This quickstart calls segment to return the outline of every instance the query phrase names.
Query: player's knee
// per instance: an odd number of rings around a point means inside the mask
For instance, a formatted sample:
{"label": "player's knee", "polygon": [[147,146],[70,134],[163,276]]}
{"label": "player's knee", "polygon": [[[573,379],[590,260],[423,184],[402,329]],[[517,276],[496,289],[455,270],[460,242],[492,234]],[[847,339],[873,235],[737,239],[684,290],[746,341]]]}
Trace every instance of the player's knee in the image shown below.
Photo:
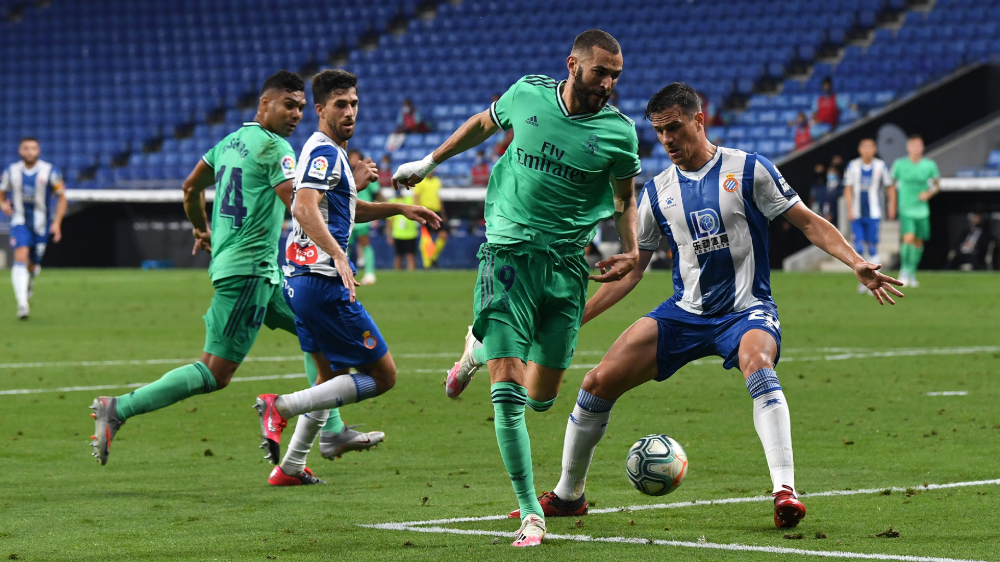
{"label": "player's knee", "polygon": [[581,389],[594,396],[607,400],[615,400],[620,397],[621,391],[618,389],[617,378],[612,375],[611,371],[606,364],[603,362],[587,373],[581,386]]}
{"label": "player's knee", "polygon": [[397,371],[394,362],[390,360],[388,364],[380,366],[374,370],[371,374],[376,383],[376,387],[378,394],[383,394],[395,386],[397,375]]}
{"label": "player's knee", "polygon": [[752,351],[754,352],[740,352],[740,366],[745,378],[762,369],[773,369],[774,364],[770,356],[764,352]]}

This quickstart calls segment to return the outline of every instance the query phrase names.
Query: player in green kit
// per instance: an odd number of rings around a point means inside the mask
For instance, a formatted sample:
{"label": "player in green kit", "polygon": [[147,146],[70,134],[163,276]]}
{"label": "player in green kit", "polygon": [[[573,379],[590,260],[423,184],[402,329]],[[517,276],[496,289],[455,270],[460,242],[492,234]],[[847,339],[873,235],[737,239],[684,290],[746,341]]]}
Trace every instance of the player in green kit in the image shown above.
{"label": "player in green kit", "polygon": [[[360,285],[372,285],[376,282],[375,269],[375,252],[370,240],[370,231],[372,223],[365,223],[355,224],[352,230],[349,245],[356,248],[358,258],[356,262],[359,267],[364,269],[364,273],[360,281]],[[358,186],[357,196],[360,201],[373,202],[378,198],[381,187],[377,180],[370,183],[366,187]],[[365,158],[361,150],[351,148],[348,152],[348,158],[352,169]]]}
{"label": "player in green kit", "polygon": [[930,238],[930,210],[928,201],[940,191],[939,179],[941,175],[935,162],[923,156],[925,146],[921,135],[913,134],[908,137],[907,146],[908,157],[896,159],[891,166],[891,175],[895,183],[889,191],[889,214],[890,220],[894,219],[897,211],[897,200],[901,233],[903,237],[900,253],[900,272],[899,277],[905,286],[917,287],[918,283],[915,274],[923,254],[924,242]]}
{"label": "player in green kit", "polygon": [[[223,389],[252,347],[262,324],[272,329],[280,328],[295,334],[294,315],[285,302],[281,290],[282,274],[277,264],[278,244],[286,207],[290,203],[295,166],[295,152],[284,138],[290,135],[301,120],[305,103],[303,79],[297,75],[282,69],[263,82],[256,119],[227,136],[201,159],[184,183],[185,210],[194,228],[195,243],[193,253],[200,249],[213,253],[209,271],[216,292],[205,316],[206,340],[201,360],[170,371],[154,382],[121,397],[97,397],[91,407],[97,425],[93,440],[94,454],[103,466],[108,460],[110,441],[128,418],[172,405],[188,397]],[[204,189],[214,185],[217,196],[210,230],[205,211]],[[297,481],[283,484],[304,484],[320,482],[307,472]],[[315,379],[316,365],[307,353],[305,360],[307,372]]]}
{"label": "player in green kit", "polygon": [[[592,30],[579,34],[567,59],[568,79],[561,81],[533,74],[518,81],[487,111],[472,117],[438,149],[421,161],[405,164],[395,172],[392,183],[413,186],[444,160],[479,145],[499,129],[514,130],[513,142],[491,172],[486,199],[487,243],[481,246],[479,275],[474,294],[474,321],[468,333],[463,357],[448,374],[447,394],[457,397],[478,368],[488,364],[496,434],[503,461],[519,501],[521,521],[513,546],[538,546],[546,533],[543,512],[534,492],[530,445],[524,417],[525,407],[544,412],[554,403],[564,371],[572,360],[586,300],[588,278],[601,282],[620,280],[638,262],[637,213],[632,179],[641,172],[635,124],[607,103],[622,71],[623,59],[618,41],[604,31]],[[614,216],[622,244],[622,253],[597,264],[603,273],[592,277],[583,254],[601,220]]]}

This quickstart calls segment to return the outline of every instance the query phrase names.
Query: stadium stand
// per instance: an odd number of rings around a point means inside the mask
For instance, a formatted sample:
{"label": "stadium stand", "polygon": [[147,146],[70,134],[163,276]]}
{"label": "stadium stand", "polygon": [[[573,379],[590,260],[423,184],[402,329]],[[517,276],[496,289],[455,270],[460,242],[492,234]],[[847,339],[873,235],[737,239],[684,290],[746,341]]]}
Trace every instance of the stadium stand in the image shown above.
{"label": "stadium stand", "polygon": [[[749,1],[726,5],[726,18],[716,18],[721,3],[628,3],[611,10],[596,0],[538,2],[471,0],[436,5],[436,18],[417,18],[419,3],[411,0],[370,3],[306,0],[282,7],[275,17],[266,16],[273,6],[262,0],[104,2],[97,4],[53,0],[47,7],[22,6],[18,20],[2,23],[0,73],[0,142],[10,160],[19,137],[29,134],[41,138],[45,158],[65,169],[69,187],[174,187],[204,152],[239,123],[253,117],[255,86],[277,68],[316,69],[328,67],[330,53],[340,51],[361,82],[363,112],[354,144],[376,159],[385,152],[386,136],[394,131],[401,100],[409,96],[435,128],[431,134],[410,136],[392,156],[395,163],[421,157],[472,113],[486,108],[491,98],[527,72],[564,76],[564,56],[575,34],[597,24],[619,38],[626,55],[626,71],[618,87],[619,108],[635,119],[647,154],[644,169],[663,169],[667,160],[650,126],[641,119],[647,97],[667,83],[678,79],[695,85],[719,111],[722,125],[711,127],[711,138],[777,159],[795,149],[789,122],[800,112],[812,113],[823,77],[833,77],[842,126],[959,67],[1000,56],[1000,0],[807,0]],[[441,165],[438,173],[453,185],[466,185],[474,153]],[[289,141],[298,149],[316,125],[315,113],[309,110],[303,123]],[[830,128],[814,123],[811,134],[821,138]],[[403,33],[390,33],[390,23],[404,21]],[[30,42],[30,37],[49,37],[42,45]],[[378,38],[367,48],[360,47],[366,37]],[[367,28],[339,23],[367,22]]]}

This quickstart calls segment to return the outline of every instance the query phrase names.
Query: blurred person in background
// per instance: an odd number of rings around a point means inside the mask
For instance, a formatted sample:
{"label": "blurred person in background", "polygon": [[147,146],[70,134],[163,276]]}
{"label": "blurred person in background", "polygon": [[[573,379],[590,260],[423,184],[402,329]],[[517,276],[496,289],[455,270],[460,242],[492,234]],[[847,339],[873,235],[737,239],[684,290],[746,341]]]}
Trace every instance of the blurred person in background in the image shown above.
{"label": "blurred person in background", "polygon": [[[402,257],[406,257],[407,270],[411,271],[415,270],[415,257],[419,233],[419,226],[417,222],[410,220],[403,216],[399,215],[386,219],[395,250],[394,269],[399,270],[402,266]],[[412,188],[399,190],[397,196],[389,199],[389,203],[413,205],[415,200]]]}
{"label": "blurred person in background", "polygon": [[396,133],[425,133],[429,132],[429,127],[418,110],[410,99],[407,98],[403,100],[397,120],[397,126]]}
{"label": "blurred person in background", "polygon": [[843,167],[843,158],[839,155],[835,155],[831,158],[831,162],[827,169],[826,175],[827,177],[827,195],[826,206],[827,214],[823,216],[830,222],[839,228],[838,220],[839,212],[839,201],[843,193],[842,173]]}
{"label": "blurred person in background", "polygon": [[489,165],[483,150],[477,151],[474,164],[471,169],[471,185],[475,187],[487,187],[490,173]]}
{"label": "blurred person in background", "polygon": [[796,119],[788,124],[793,129],[794,135],[795,150],[801,150],[811,145],[812,141],[810,126],[809,121],[803,112],[799,112]]}
{"label": "blurred person in background", "polygon": [[391,171],[392,159],[389,154],[384,154],[381,159],[378,170],[379,176],[378,181],[381,187],[390,187],[391,183],[392,169]]}
{"label": "blurred person in background", "polygon": [[[61,241],[61,225],[67,206],[65,187],[61,173],[53,164],[40,160],[40,143],[34,137],[25,137],[20,141],[18,152],[21,159],[4,169],[0,178],[0,211],[10,217],[10,244],[14,251],[14,262],[10,272],[17,305],[17,318],[27,320],[29,316],[29,301],[33,293],[33,284],[41,269],[40,265],[50,234],[54,244]],[[54,214],[50,222],[48,208],[50,194],[58,198]]]}
{"label": "blurred person in background", "polygon": [[[356,223],[353,228],[348,246],[356,246],[356,265],[365,271],[360,281],[360,285],[372,285],[376,282],[375,269],[375,252],[370,240],[370,228],[377,226],[378,221],[373,221],[366,223]],[[374,181],[365,186],[357,186],[357,198],[364,201],[373,202],[379,199],[380,181]],[[350,149],[348,153],[348,160],[352,171],[364,158],[363,153],[357,149]]]}
{"label": "blurred person in background", "polygon": [[969,213],[968,218],[968,226],[962,236],[959,245],[948,252],[947,265],[948,269],[959,269],[965,271],[986,269],[988,259],[994,257],[990,255],[991,245],[994,241],[988,225],[980,213]]}
{"label": "blurred person in background", "polygon": [[836,129],[840,119],[840,110],[838,104],[836,95],[833,90],[832,78],[827,77],[822,80],[821,87],[822,92],[815,102],[812,120],[815,123],[824,123],[829,125],[831,131]]}
{"label": "blurred person in background", "polygon": [[421,233],[420,249],[424,268],[436,267],[438,259],[448,240],[448,233],[447,216],[444,210],[439,194],[442,184],[440,179],[432,170],[425,178],[413,187],[413,194],[418,204],[432,210],[441,217],[440,227],[434,228],[428,225],[422,225]]}
{"label": "blurred person in background", "polygon": [[903,242],[900,251],[900,280],[904,282],[904,286],[919,287],[915,274],[923,255],[924,242],[930,238],[930,210],[928,201],[940,191],[938,167],[934,161],[923,156],[925,147],[922,137],[918,134],[910,134],[906,146],[908,156],[896,160],[892,166],[891,173],[895,183],[890,190],[890,220],[895,218],[898,202],[898,211]]}
{"label": "blurred person in background", "polygon": [[[866,138],[860,141],[858,149],[859,157],[849,162],[844,175],[844,194],[848,218],[851,224],[852,237],[855,250],[858,254],[864,256],[864,251],[867,246],[870,263],[880,263],[877,248],[879,241],[879,229],[882,216],[882,188],[890,186],[893,182],[887,166],[881,159],[876,158],[877,146],[874,139]],[[864,284],[859,283],[858,291],[861,295],[868,292]]]}

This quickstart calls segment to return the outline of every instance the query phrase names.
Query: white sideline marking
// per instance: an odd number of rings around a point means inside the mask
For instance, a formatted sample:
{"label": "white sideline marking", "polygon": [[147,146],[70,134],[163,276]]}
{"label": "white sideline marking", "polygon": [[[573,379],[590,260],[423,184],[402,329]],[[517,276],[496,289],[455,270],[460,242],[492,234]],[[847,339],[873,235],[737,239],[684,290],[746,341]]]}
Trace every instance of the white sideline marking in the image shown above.
{"label": "white sideline marking", "polygon": [[943,391],[941,392],[927,392],[926,395],[929,396],[964,396],[968,394],[968,391]]}
{"label": "white sideline marking", "polygon": [[[137,388],[144,386],[151,383],[131,383],[120,385],[102,385],[86,386],[66,387],[43,389],[22,389],[0,390],[0,395],[18,395],[44,393],[84,391]],[[282,379],[289,379],[302,378],[306,376],[303,372],[298,374],[271,375],[248,377],[233,377],[230,382],[243,382]]]}
{"label": "white sideline marking", "polygon": [[[594,542],[641,544],[780,554],[794,554],[832,558],[887,560],[907,562],[984,562],[988,561],[934,557],[796,549],[781,547],[682,541],[659,540],[633,537],[595,537],[587,535],[570,535],[548,534],[546,539]],[[502,520],[507,519],[506,514],[480,517],[465,517],[396,523],[360,524],[361,527],[393,531],[510,537],[511,533],[503,531],[456,529],[437,525],[467,522]],[[721,504],[742,503],[773,500],[772,496],[752,496],[754,497],[728,498],[716,500],[701,500],[663,504],[641,505],[591,510],[590,514],[662,509]],[[841,490],[803,494],[798,497],[821,497],[872,494],[888,490],[903,492],[909,488],[892,487],[855,490]],[[932,490],[962,487],[1000,484],[1000,479],[924,485],[910,488],[916,490]]]}

